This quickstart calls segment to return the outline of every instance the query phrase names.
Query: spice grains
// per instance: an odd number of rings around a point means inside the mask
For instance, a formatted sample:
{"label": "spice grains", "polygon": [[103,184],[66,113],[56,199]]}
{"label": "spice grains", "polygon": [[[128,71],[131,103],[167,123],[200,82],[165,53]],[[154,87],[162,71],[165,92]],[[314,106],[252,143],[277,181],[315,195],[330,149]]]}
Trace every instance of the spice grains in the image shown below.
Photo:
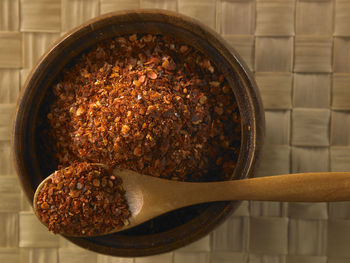
{"label": "spice grains", "polygon": [[111,174],[109,170],[100,165],[85,163],[75,163],[70,166],[55,172],[49,180],[43,185],[38,194],[36,203],[37,209],[37,213],[41,221],[48,226],[49,230],[54,233],[61,233],[71,235],[83,235],[87,236],[103,234],[128,224],[128,219],[130,215],[122,186],[121,179]]}
{"label": "spice grains", "polygon": [[55,155],[61,165],[66,166],[75,161],[84,161],[122,167],[144,174],[176,180],[187,180],[194,181],[207,180],[206,175],[215,174],[214,178],[219,180],[230,177],[234,169],[239,150],[240,138],[240,117],[233,93],[226,80],[213,63],[199,51],[192,47],[167,36],[153,35],[138,35],[134,34],[101,42],[78,58],[69,69],[64,72],[62,80],[54,87],[55,100],[47,116],[49,121],[49,133],[54,143]]}

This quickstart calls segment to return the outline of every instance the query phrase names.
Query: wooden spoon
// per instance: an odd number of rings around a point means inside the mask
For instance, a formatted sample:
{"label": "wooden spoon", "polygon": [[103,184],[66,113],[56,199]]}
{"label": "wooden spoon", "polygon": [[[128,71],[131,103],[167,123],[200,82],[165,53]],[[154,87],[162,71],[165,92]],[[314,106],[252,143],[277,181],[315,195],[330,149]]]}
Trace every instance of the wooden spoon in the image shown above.
{"label": "wooden spoon", "polygon": [[[113,171],[114,174],[122,178],[131,215],[129,219],[130,224],[122,228],[116,229],[110,232],[111,233],[128,229],[168,212],[176,209],[196,204],[218,201],[237,200],[251,200],[270,201],[293,202],[319,202],[350,201],[350,172],[301,173],[239,180],[204,183],[180,182],[168,180],[142,175],[132,171],[118,168]],[[36,201],[40,190],[43,185],[50,177],[47,177],[38,187],[34,196],[34,211],[37,213]]]}

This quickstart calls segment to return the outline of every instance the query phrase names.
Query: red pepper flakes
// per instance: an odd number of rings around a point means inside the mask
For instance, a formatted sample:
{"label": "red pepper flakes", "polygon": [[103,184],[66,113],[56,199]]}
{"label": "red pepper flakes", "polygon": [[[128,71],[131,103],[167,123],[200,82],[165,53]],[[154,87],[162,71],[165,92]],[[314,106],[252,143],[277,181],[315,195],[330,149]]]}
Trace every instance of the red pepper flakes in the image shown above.
{"label": "red pepper flakes", "polygon": [[203,54],[191,46],[167,36],[155,35],[133,35],[120,37],[102,42],[76,59],[64,72],[63,77],[53,88],[55,99],[47,116],[49,123],[49,133],[54,145],[55,155],[60,165],[66,166],[75,161],[107,164],[111,166],[119,166],[149,175],[184,181],[220,180],[230,178],[235,166],[240,146],[240,117],[233,93],[227,81],[214,64]]}
{"label": "red pepper flakes", "polygon": [[118,228],[128,224],[128,219],[130,216],[127,203],[124,196],[125,193],[122,187],[122,182],[120,178],[110,174],[110,171],[99,165],[84,163],[75,163],[70,166],[62,169],[55,172],[52,177],[41,189],[37,198],[37,211],[41,221],[46,224],[51,232],[56,233],[62,233],[72,235],[84,235],[88,236],[102,234]]}

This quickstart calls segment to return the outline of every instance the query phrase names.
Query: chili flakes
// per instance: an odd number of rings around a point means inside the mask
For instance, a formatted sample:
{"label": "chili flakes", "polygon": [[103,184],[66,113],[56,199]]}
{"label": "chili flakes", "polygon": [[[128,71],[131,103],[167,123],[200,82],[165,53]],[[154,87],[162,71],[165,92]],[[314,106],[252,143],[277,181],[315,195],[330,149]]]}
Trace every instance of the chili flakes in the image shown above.
{"label": "chili flakes", "polygon": [[122,182],[120,178],[110,174],[110,171],[100,165],[85,163],[73,163],[72,165],[55,172],[49,180],[41,188],[37,198],[37,212],[40,219],[49,229],[52,233],[60,233],[72,235],[81,235],[92,236],[107,233],[113,230],[128,224],[128,219],[131,215],[124,195],[125,193],[122,187]]}
{"label": "chili flakes", "polygon": [[232,91],[226,79],[209,59],[199,51],[191,46],[167,36],[134,34],[103,41],[80,56],[64,72],[63,76],[53,88],[54,101],[47,116],[49,124],[49,135],[53,142],[55,156],[61,166],[67,166],[76,161],[80,162],[103,163],[113,167],[118,166],[136,171],[143,174],[184,181],[220,180],[230,178],[235,166],[240,146],[240,124],[239,111]]}

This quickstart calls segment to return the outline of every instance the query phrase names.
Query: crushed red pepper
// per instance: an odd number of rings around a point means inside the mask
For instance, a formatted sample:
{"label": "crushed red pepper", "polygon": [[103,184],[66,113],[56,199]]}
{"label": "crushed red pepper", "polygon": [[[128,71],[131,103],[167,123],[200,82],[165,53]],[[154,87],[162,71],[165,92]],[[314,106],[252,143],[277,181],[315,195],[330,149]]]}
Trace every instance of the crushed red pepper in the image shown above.
{"label": "crushed red pepper", "polygon": [[54,143],[55,155],[60,165],[65,166],[69,165],[74,161],[85,161],[95,163],[101,163],[133,170],[143,174],[177,180],[200,181],[210,174],[218,180],[230,178],[234,169],[240,146],[240,118],[238,108],[232,91],[225,78],[211,61],[195,48],[167,36],[134,34],[100,42],[94,47],[77,58],[71,67],[66,69],[61,80],[53,88],[55,99],[47,116],[50,126],[49,133]]}
{"label": "crushed red pepper", "polygon": [[84,235],[89,236],[107,233],[114,229],[127,225],[130,214],[125,196],[125,192],[122,187],[122,182],[120,178],[110,173],[109,170],[99,165],[86,163],[75,163],[70,166],[55,172],[49,180],[43,186],[37,196],[37,213],[41,221],[48,226],[49,230],[54,233],[62,233],[72,235]]}

